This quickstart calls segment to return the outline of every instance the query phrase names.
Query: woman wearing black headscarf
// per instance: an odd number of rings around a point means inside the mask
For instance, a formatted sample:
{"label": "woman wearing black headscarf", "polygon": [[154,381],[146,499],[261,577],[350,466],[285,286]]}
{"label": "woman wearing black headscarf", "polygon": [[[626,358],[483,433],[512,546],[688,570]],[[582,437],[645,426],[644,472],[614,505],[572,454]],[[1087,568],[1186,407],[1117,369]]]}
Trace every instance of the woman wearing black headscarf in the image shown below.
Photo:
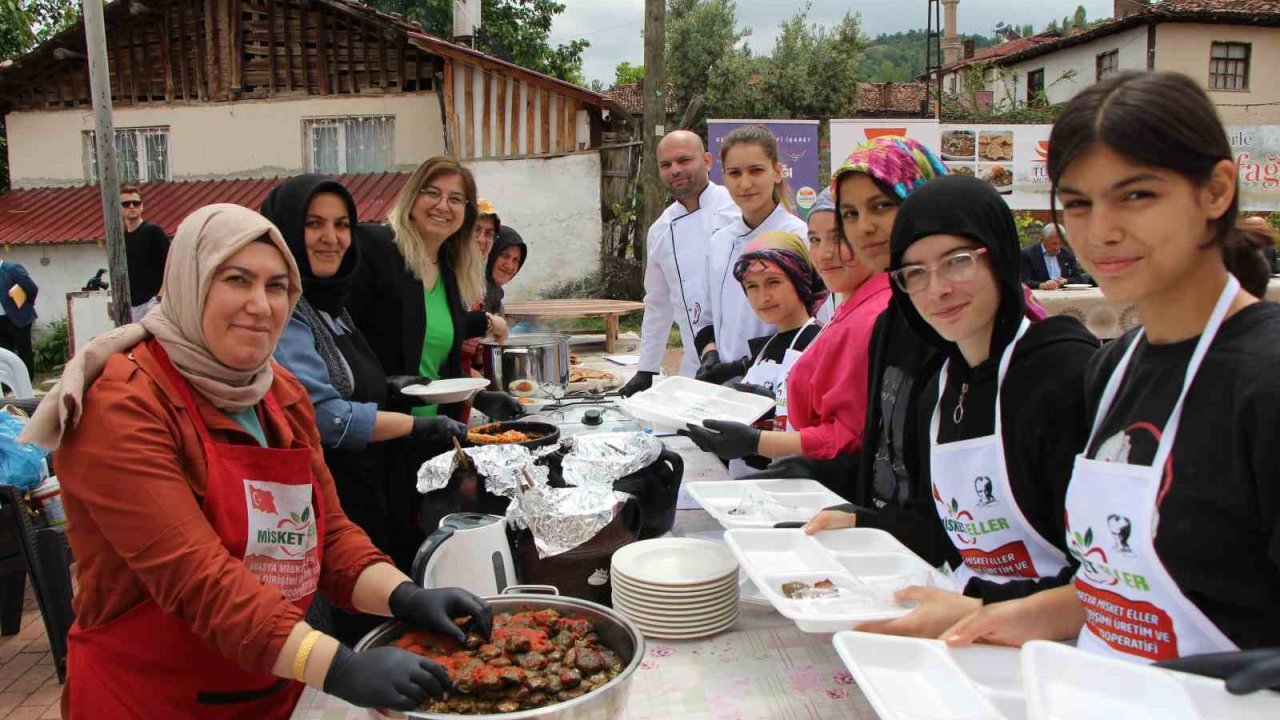
{"label": "woman wearing black headscarf", "polygon": [[[320,175],[300,175],[275,188],[263,203],[262,214],[279,228],[294,257],[302,279],[303,292],[273,356],[294,374],[306,389],[313,404],[326,462],[333,475],[341,503],[349,518],[362,528],[380,549],[388,551],[385,452],[380,442],[406,436],[425,441],[448,441],[450,436],[465,437],[465,426],[447,416],[420,416],[387,411],[389,395],[410,384],[427,384],[431,380],[415,376],[387,377],[377,358],[343,306],[359,261],[359,243],[352,244],[353,228],[357,227],[356,205],[350,194],[340,183]],[[346,626],[367,629],[335,613],[340,639]]]}
{"label": "woman wearing black headscarf", "polygon": [[895,297],[913,331],[947,359],[942,369],[925,384],[915,420],[920,444],[920,485],[931,489],[938,533],[946,536],[961,594],[913,586],[898,595],[921,606],[901,619],[862,626],[863,630],[934,637],[985,603],[1011,599],[1067,583],[1074,569],[1065,541],[1062,509],[1074,455],[1084,446],[1089,430],[1082,390],[1085,370],[1099,343],[1075,318],[1059,316],[1032,323],[1026,316],[1020,277],[1017,231],[1007,204],[987,182],[959,175],[937,179],[905,200],[893,228],[890,271]]}

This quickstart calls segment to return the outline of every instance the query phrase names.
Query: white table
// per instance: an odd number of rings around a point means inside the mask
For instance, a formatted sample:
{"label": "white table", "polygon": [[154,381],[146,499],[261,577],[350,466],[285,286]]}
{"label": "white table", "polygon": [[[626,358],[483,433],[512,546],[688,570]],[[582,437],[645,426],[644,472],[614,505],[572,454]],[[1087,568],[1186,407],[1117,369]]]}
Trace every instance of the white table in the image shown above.
{"label": "white table", "polygon": [[[632,682],[627,711],[619,720],[875,720],[877,716],[836,654],[829,635],[804,633],[769,607],[743,602],[738,622],[731,630],[699,641],[646,640],[645,657]],[[367,720],[377,716],[310,688],[306,690],[293,716],[293,720]],[[727,471],[713,457],[699,451],[686,438],[666,438],[669,447],[686,458],[686,481],[729,480]],[[674,535],[718,536],[721,527],[702,509],[683,509],[678,511]]]}

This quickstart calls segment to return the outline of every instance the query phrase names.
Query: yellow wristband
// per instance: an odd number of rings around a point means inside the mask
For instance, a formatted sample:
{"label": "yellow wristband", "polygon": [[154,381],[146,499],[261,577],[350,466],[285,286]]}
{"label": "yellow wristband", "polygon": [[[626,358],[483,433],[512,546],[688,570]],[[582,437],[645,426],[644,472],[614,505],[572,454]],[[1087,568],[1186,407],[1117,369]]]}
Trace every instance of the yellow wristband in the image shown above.
{"label": "yellow wristband", "polygon": [[316,643],[324,634],[318,630],[311,630],[304,638],[300,644],[293,665],[293,677],[300,682],[304,682],[304,674],[307,662],[312,651]]}

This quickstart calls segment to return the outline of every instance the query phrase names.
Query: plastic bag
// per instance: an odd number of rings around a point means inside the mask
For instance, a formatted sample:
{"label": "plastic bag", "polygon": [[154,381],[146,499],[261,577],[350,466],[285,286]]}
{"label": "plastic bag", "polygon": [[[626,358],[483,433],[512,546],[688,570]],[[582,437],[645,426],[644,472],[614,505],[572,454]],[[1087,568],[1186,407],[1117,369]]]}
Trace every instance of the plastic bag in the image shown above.
{"label": "plastic bag", "polygon": [[37,445],[18,443],[17,438],[24,428],[27,421],[6,412],[0,412],[0,482],[16,486],[24,491],[33,490],[45,477],[44,460],[48,453]]}

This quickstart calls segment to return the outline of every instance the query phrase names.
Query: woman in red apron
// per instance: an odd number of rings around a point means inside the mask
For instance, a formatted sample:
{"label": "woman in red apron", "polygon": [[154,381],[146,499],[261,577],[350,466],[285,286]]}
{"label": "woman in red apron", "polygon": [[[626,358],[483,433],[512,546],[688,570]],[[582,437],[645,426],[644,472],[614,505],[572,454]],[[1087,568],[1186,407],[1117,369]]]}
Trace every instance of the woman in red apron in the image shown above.
{"label": "woman in red apron", "polygon": [[39,408],[23,438],[57,450],[56,463],[68,516],[67,535],[77,560],[76,623],[70,631],[64,718],[289,718],[306,683],[361,706],[411,709],[448,687],[448,673],[423,657],[390,648],[356,653],[306,625],[302,616],[318,589],[339,606],[398,619],[462,638],[453,618],[467,616],[478,631],[487,634],[490,620],[484,603],[465,591],[418,589],[344,516],[324,460],[312,410],[301,385],[270,357],[302,289],[297,268],[279,231],[257,213],[236,205],[212,205],[193,212],[179,227],[168,258],[161,304],[142,321],[102,335],[70,362],[60,383]]}
{"label": "woman in red apron", "polygon": [[[1077,639],[1079,648],[1145,662],[1280,646],[1280,489],[1275,475],[1280,459],[1275,433],[1280,416],[1280,308],[1244,293],[1225,267],[1224,253],[1256,251],[1233,231],[1239,203],[1236,168],[1226,134],[1203,90],[1193,80],[1173,73],[1123,74],[1089,88],[1070,103],[1053,129],[1048,168],[1078,255],[1112,302],[1135,303],[1144,325],[1110,344],[1096,359],[1085,386],[1093,417],[1091,440],[1076,462],[1066,501],[1066,542],[1080,564],[1073,586],[988,608],[948,632],[953,643],[978,639],[1015,645],[1032,638]],[[1259,672],[1228,685],[1237,690],[1263,686],[1268,674]],[[1280,652],[1270,659],[1270,682],[1280,681]]]}
{"label": "woman in red apron", "polygon": [[920,605],[906,617],[862,626],[861,630],[932,638],[983,605],[1067,584],[1074,570],[1064,541],[1061,509],[1073,457],[1084,445],[1089,430],[1080,385],[1098,342],[1074,317],[1062,316],[1033,323],[1026,317],[1019,271],[1019,243],[1013,216],[1004,200],[989,183],[958,174],[932,182],[905,200],[894,227],[891,272],[896,297],[912,330],[947,358],[938,374],[926,380],[916,424],[925,442],[920,454],[920,484],[931,489],[938,533],[949,546],[956,592],[941,588],[911,587],[897,593],[900,600]]}

